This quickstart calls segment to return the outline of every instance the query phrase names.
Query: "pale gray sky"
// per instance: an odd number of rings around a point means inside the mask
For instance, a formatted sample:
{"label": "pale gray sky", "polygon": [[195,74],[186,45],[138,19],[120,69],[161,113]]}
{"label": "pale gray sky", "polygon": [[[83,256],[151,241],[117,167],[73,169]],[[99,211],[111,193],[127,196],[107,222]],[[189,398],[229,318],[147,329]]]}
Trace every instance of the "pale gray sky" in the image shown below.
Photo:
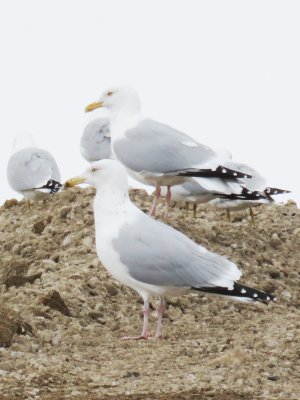
{"label": "pale gray sky", "polygon": [[186,0],[108,0],[10,0],[0,5],[0,49],[1,53],[0,96],[1,115],[0,122],[1,141],[0,150],[0,202],[17,195],[9,189],[6,179],[6,167],[15,134],[21,131],[31,132],[40,146],[50,151],[58,162],[64,179],[82,171],[86,165],[79,152],[79,143],[82,130],[87,122],[103,114],[101,110],[88,114],[83,112],[85,106],[98,98],[103,89],[121,82],[132,84],[140,94],[145,114],[180,129],[206,144],[229,149],[236,160],[251,164],[267,178],[270,185],[293,190],[291,197],[300,201],[299,167],[300,97],[300,1],[254,0],[250,1],[236,0],[216,1]]}

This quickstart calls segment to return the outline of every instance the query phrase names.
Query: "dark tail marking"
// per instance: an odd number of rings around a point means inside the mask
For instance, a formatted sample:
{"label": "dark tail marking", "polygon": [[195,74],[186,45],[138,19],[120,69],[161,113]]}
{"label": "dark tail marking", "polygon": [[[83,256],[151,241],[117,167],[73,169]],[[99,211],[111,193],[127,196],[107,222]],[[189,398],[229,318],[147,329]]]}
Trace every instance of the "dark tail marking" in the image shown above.
{"label": "dark tail marking", "polygon": [[193,290],[215,294],[227,296],[231,296],[245,298],[249,298],[255,301],[258,301],[267,305],[269,301],[276,301],[276,297],[268,293],[248,287],[235,282],[234,285],[233,290],[228,290],[230,289],[220,287],[202,288],[198,288],[192,287]]}
{"label": "dark tail marking", "polygon": [[177,176],[196,177],[218,178],[229,179],[248,178],[252,178],[252,176],[241,172],[230,169],[226,167],[220,166],[219,166],[215,169],[203,169],[191,168],[178,171],[174,171],[169,173]]}
{"label": "dark tail marking", "polygon": [[54,180],[50,179],[46,184],[41,187],[35,189],[42,189],[49,190],[50,194],[54,194],[58,192],[62,186],[62,184]]}

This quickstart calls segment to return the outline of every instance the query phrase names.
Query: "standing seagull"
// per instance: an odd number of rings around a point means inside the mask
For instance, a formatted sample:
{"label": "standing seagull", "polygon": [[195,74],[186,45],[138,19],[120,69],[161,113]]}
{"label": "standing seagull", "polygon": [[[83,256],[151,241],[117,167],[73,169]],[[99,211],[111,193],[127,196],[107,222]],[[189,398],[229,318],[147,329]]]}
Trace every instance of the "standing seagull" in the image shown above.
{"label": "standing seagull", "polygon": [[110,123],[108,118],[99,118],[94,120],[87,124],[83,132],[81,139],[80,146],[80,150],[81,154],[88,162],[92,162],[101,160],[107,158],[111,158],[111,148],[110,127]]}
{"label": "standing seagull", "polygon": [[[111,112],[111,127],[112,150],[115,158],[125,166],[130,176],[147,185],[152,185],[156,187],[156,194],[150,214],[154,216],[157,203],[160,196],[160,186],[167,186],[168,190],[166,197],[166,216],[171,197],[170,187],[184,182],[192,176],[204,177],[206,188],[220,191],[222,193],[240,193],[241,189],[239,178],[246,179],[249,175],[226,168],[222,165],[223,159],[214,151],[210,148],[197,142],[189,136],[169,126],[148,118],[144,118],[141,114],[141,102],[136,92],[131,88],[114,88],[104,91],[99,100],[86,107],[86,113],[101,107],[107,107]],[[211,178],[218,178],[212,182]]]}
{"label": "standing seagull", "polygon": [[280,194],[285,194],[290,193],[290,191],[282,189],[267,186],[266,179],[259,174],[255,169],[246,164],[229,161],[224,165],[230,168],[235,167],[239,171],[244,171],[248,174],[250,174],[254,177],[250,180],[247,180],[243,186],[241,194],[222,195],[211,201],[210,204],[217,206],[215,207],[226,209],[227,220],[230,221],[230,211],[240,211],[249,208],[252,224],[255,224],[254,214],[252,208],[264,204],[271,204],[275,202],[274,198],[272,196]]}
{"label": "standing seagull", "polygon": [[[186,210],[188,210],[189,203],[193,204],[194,217],[196,217],[196,213],[197,205],[209,202],[215,206],[226,209],[227,220],[230,221],[230,211],[241,211],[249,207],[252,224],[254,224],[254,216],[252,208],[262,204],[271,204],[275,202],[273,195],[290,193],[289,191],[272,187],[268,187],[265,179],[253,168],[246,164],[229,161],[226,161],[223,166],[240,171],[250,174],[253,178],[246,181],[243,186],[241,193],[237,194],[229,194],[208,190],[202,185],[203,178],[194,178],[190,181],[183,184],[174,186],[172,190],[172,198],[176,201],[186,201]],[[166,196],[166,188],[162,187],[162,195]]]}
{"label": "standing seagull", "polygon": [[183,234],[169,226],[155,220],[146,215],[130,201],[128,194],[127,176],[124,167],[114,160],[103,160],[93,164],[79,177],[73,178],[66,182],[65,187],[74,186],[81,183],[87,183],[94,186],[97,192],[94,202],[94,213],[96,233],[96,248],[99,259],[112,275],[121,282],[137,291],[144,300],[144,321],[141,335],[129,337],[123,339],[149,339],[148,318],[150,313],[149,300],[151,295],[159,295],[158,318],[156,338],[162,338],[162,323],[164,304],[164,296],[177,295],[191,291],[207,292],[231,297],[237,300],[249,302],[258,301],[265,303],[276,299],[272,295],[240,284],[236,282],[240,277],[241,273],[235,264],[224,258],[207,250],[193,241]]}
{"label": "standing seagull", "polygon": [[44,198],[50,194],[56,193],[62,186],[60,182],[61,178],[59,170],[55,160],[50,153],[37,147],[34,140],[31,135],[25,134],[16,136],[14,141],[13,152],[8,162],[7,169],[7,176],[8,182],[13,190],[23,195],[26,200],[39,200]]}

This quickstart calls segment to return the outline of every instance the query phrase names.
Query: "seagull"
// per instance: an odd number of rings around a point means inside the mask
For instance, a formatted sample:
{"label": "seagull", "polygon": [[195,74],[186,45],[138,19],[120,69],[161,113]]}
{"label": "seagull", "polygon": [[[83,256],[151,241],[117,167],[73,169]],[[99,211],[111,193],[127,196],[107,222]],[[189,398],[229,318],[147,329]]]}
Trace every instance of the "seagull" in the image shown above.
{"label": "seagull", "polygon": [[111,149],[110,126],[110,122],[108,118],[97,118],[87,124],[84,130],[81,138],[80,147],[80,153],[88,162],[92,162],[111,157]]}
{"label": "seagull", "polygon": [[230,221],[230,211],[240,211],[249,208],[252,225],[255,225],[255,217],[252,208],[264,204],[274,204],[275,199],[271,196],[290,193],[290,190],[281,189],[267,186],[267,182],[265,178],[261,176],[261,174],[252,167],[246,164],[230,161],[224,164],[229,168],[235,167],[234,168],[239,171],[244,171],[254,177],[250,180],[247,180],[243,186],[242,192],[240,194],[222,195],[210,201],[211,204],[219,208],[226,209],[227,220]]}
{"label": "seagull", "polygon": [[158,321],[155,338],[162,339],[162,322],[165,296],[179,295],[191,291],[202,293],[203,292],[229,297],[239,301],[268,303],[276,300],[274,296],[259,290],[237,283],[242,273],[234,263],[221,256],[207,250],[173,228],[146,215],[129,200],[126,169],[117,160],[104,160],[94,163],[80,176],[70,179],[65,183],[65,187],[70,187],[83,183],[90,184],[96,188],[96,196],[94,200],[94,212],[96,236],[96,248],[99,259],[109,272],[123,284],[137,291],[144,301],[143,312],[144,317],[142,333],[137,336],[127,336],[122,339],[149,339],[148,319],[150,314],[149,298],[153,295],[160,297],[157,311]]}
{"label": "seagull", "polygon": [[49,152],[36,146],[36,144],[33,138],[30,134],[22,134],[15,137],[13,148],[13,152],[8,162],[7,169],[7,177],[10,187],[15,191],[23,195],[26,200],[39,200],[43,199],[49,195],[57,193],[63,185],[60,182],[61,178],[59,170],[55,160]]}
{"label": "seagull", "polygon": [[[144,184],[156,186],[156,195],[150,213],[155,216],[156,205],[160,196],[160,186],[167,186],[166,205],[166,217],[171,197],[171,186],[183,183],[193,176],[205,177],[205,187],[209,189],[218,190],[223,193],[240,193],[241,189],[239,180],[251,177],[247,174],[226,168],[222,164],[224,160],[212,149],[199,143],[189,136],[167,125],[151,119],[143,117],[141,113],[141,103],[138,95],[133,88],[123,87],[116,87],[104,91],[99,100],[87,106],[85,111],[90,112],[101,107],[109,109],[111,113],[110,123],[112,150],[114,157],[125,166],[130,176]],[[219,178],[212,181],[212,178]]]}
{"label": "seagull", "polygon": [[[194,217],[196,217],[197,204],[209,203],[217,207],[226,209],[227,220],[230,221],[230,211],[237,211],[249,208],[252,224],[255,224],[254,214],[252,208],[253,207],[263,204],[271,204],[275,202],[273,195],[290,193],[290,191],[267,186],[266,179],[261,176],[258,171],[246,164],[230,161],[226,161],[223,166],[239,171],[243,171],[252,176],[252,179],[247,180],[243,186],[241,192],[238,194],[230,193],[232,194],[222,193],[217,191],[207,190],[202,184],[203,178],[193,178],[191,181],[172,187],[172,197],[174,201],[179,201],[186,202],[186,211],[188,211],[189,203],[193,204]],[[166,195],[167,191],[165,187],[163,187],[161,192],[162,196]]]}

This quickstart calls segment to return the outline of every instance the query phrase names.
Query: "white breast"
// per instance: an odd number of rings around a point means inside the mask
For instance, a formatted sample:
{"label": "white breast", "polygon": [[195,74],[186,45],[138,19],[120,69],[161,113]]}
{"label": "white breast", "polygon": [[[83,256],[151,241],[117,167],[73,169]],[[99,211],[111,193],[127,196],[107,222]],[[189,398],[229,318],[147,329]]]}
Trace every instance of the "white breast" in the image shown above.
{"label": "white breast", "polygon": [[98,205],[95,198],[94,210],[95,214],[96,242],[96,246],[97,254],[101,262],[104,266],[111,274],[115,278],[119,281],[135,290],[144,298],[152,294],[157,295],[161,295],[166,294],[167,288],[146,284],[138,281],[131,277],[127,267],[121,262],[120,257],[113,245],[113,240],[118,237],[122,226],[127,223],[133,223],[138,217],[139,210],[132,204],[128,206],[128,202],[122,207],[119,206],[116,211],[111,206],[110,209],[104,209],[99,203]]}

